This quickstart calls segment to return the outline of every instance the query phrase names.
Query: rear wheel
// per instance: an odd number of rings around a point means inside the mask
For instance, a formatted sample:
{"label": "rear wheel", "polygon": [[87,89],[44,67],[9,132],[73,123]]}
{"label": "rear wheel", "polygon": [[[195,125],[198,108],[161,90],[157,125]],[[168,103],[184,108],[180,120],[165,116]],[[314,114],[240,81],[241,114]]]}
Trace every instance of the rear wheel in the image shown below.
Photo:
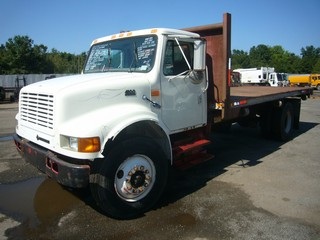
{"label": "rear wheel", "polygon": [[294,120],[294,113],[292,104],[288,101],[283,107],[276,109],[273,116],[272,133],[275,137],[275,138],[279,140],[286,141],[290,139],[292,133]]}
{"label": "rear wheel", "polygon": [[[298,126],[299,120],[299,116],[295,116],[294,113],[299,114],[296,109],[295,111],[292,102],[286,102],[282,107],[278,107],[266,106],[265,110],[261,113],[260,124],[260,129],[263,137],[276,139],[282,141],[286,141],[290,139],[292,135],[292,131],[295,124]],[[300,109],[300,105],[296,106]]]}
{"label": "rear wheel", "polygon": [[160,149],[151,139],[143,138],[136,138],[122,141],[114,147],[103,161],[100,167],[97,171],[96,177],[93,178],[90,185],[93,196],[98,206],[109,216],[120,219],[126,219],[136,217],[148,210],[158,201],[166,185],[168,174],[168,162]]}

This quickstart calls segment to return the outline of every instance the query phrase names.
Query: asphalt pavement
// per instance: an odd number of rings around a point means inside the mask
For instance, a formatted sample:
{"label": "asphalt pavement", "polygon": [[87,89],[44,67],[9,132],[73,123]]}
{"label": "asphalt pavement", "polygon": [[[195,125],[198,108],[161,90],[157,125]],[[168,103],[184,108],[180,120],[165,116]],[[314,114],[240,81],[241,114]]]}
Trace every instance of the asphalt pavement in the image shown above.
{"label": "asphalt pavement", "polygon": [[262,139],[258,130],[253,128],[244,128],[234,124],[229,133],[213,133],[213,142],[210,149],[216,157],[209,161],[184,172],[176,172],[170,186],[157,206],[140,218],[122,221],[109,218],[103,215],[95,206],[88,190],[76,191],[62,187],[23,161],[15,149],[11,136],[14,132],[17,103],[0,104],[0,239],[132,239],[184,239],[188,240],[225,239],[279,239],[315,240],[320,238],[320,149],[319,145],[320,133],[320,99],[316,96],[302,103],[300,130],[295,131],[293,140],[285,143]]}

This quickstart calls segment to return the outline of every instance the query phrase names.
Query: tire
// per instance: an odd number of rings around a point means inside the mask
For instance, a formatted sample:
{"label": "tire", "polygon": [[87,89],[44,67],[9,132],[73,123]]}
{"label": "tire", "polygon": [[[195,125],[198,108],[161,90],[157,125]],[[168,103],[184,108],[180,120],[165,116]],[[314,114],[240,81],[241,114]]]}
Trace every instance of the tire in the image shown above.
{"label": "tire", "polygon": [[125,140],[115,146],[105,158],[97,171],[96,177],[91,179],[90,187],[94,199],[101,210],[108,216],[118,219],[131,219],[139,216],[153,207],[160,197],[165,188],[168,176],[168,161],[163,153],[151,139],[137,137],[131,139]]}
{"label": "tire", "polygon": [[294,120],[294,113],[292,104],[288,101],[283,107],[276,109],[275,110],[273,117],[272,132],[273,136],[278,140],[283,141],[288,141],[291,137],[293,128]]}
{"label": "tire", "polygon": [[0,101],[3,101],[5,98],[5,92],[4,88],[0,87]]}

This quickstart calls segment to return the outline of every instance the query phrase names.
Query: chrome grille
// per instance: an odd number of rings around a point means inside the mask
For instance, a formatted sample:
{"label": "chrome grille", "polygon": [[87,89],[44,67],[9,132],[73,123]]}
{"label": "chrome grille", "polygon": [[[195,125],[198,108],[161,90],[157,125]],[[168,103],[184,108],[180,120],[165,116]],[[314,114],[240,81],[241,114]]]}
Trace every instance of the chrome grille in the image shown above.
{"label": "chrome grille", "polygon": [[20,115],[21,121],[27,122],[31,124],[37,125],[49,129],[53,129],[53,115],[54,111],[53,110],[54,106],[53,95],[42,94],[32,93],[21,93],[20,100],[19,98],[20,104]]}

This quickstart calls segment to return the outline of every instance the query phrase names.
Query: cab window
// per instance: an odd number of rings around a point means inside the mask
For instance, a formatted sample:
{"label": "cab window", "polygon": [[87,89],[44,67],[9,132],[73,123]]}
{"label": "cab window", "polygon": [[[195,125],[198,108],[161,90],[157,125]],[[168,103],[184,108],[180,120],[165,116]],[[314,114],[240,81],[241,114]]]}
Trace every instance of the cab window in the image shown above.
{"label": "cab window", "polygon": [[[164,75],[177,75],[186,71],[189,70],[188,64],[187,63],[177,43],[173,40],[169,40],[166,45],[164,61],[163,70]],[[193,44],[189,42],[185,42],[179,41],[179,43],[192,69],[193,59]]]}

